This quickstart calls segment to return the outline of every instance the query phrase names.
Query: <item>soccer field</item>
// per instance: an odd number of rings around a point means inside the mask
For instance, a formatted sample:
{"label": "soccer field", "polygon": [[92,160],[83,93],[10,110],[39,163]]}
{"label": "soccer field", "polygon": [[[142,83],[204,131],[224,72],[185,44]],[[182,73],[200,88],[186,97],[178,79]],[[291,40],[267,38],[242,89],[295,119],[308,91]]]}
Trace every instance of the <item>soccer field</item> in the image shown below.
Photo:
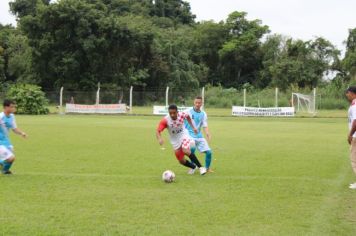
{"label": "soccer field", "polygon": [[[348,146],[346,142],[347,126],[345,118],[292,118],[288,119],[260,118],[226,118],[210,117],[209,122],[212,135],[213,165],[214,173],[201,176],[197,173],[193,176],[187,175],[185,167],[179,165],[174,157],[165,132],[166,150],[161,150],[155,138],[155,129],[161,117],[126,116],[17,116],[17,124],[30,135],[27,141],[12,135],[17,157],[12,176],[0,176],[0,207],[0,235],[356,235],[356,192],[348,189],[348,184],[355,181],[348,158]],[[176,182],[171,184],[161,182],[161,174],[166,168],[176,172]],[[199,154],[199,159],[204,162],[203,156]]]}

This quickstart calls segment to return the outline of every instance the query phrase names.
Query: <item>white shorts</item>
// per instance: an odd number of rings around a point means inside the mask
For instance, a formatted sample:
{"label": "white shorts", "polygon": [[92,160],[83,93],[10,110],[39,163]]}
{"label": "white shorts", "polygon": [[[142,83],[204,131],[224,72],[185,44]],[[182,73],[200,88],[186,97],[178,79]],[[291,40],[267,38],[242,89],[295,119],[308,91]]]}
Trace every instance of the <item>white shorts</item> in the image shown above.
{"label": "white shorts", "polygon": [[197,148],[199,152],[203,153],[204,152],[209,151],[211,150],[208,144],[208,143],[205,138],[196,138],[195,140],[194,138],[196,148]]}
{"label": "white shorts", "polygon": [[172,144],[174,150],[178,150],[182,148],[185,149],[190,149],[190,147],[194,146],[194,142],[193,139],[189,138],[189,136],[183,136],[182,138],[177,141],[172,142],[171,140],[171,144]]}
{"label": "white shorts", "polygon": [[13,152],[12,147],[8,147],[1,145],[0,146],[0,160],[6,160],[14,156]]}

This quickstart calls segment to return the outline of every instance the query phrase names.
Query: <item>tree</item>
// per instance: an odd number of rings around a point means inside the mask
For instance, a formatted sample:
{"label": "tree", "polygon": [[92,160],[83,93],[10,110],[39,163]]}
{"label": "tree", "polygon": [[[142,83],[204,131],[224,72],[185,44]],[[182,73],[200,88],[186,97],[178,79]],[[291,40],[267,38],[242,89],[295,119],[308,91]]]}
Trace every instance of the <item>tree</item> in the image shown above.
{"label": "tree", "polygon": [[181,0],[154,0],[153,2],[152,0],[151,12],[151,16],[165,17],[173,19],[175,23],[188,24],[192,24],[194,23],[195,15],[192,14],[190,5],[188,2]]}
{"label": "tree", "polygon": [[28,44],[28,40],[26,36],[19,30],[9,25],[5,26],[0,25],[0,83],[29,82],[36,82],[34,73],[32,69],[32,49]]}
{"label": "tree", "polygon": [[204,84],[208,83],[213,85],[221,83],[221,77],[219,68],[220,64],[219,50],[221,50],[224,44],[229,37],[229,33],[228,29],[225,25],[224,22],[216,23],[212,21],[205,21],[197,24],[193,33],[194,40],[191,43],[191,47],[193,52],[192,57],[194,62],[198,64],[203,64],[207,66],[208,70],[208,74],[207,79]]}
{"label": "tree", "polygon": [[157,81],[157,77],[152,77],[149,84],[150,87],[160,87],[171,86],[180,89],[195,88],[199,87],[200,83],[206,79],[207,75],[207,69],[205,65],[193,62],[192,57],[192,51],[191,46],[194,40],[193,33],[193,28],[186,26],[182,26],[176,29],[172,28],[157,30],[156,38],[153,49],[154,55],[154,65],[159,67],[151,67],[151,74],[156,75],[161,74],[160,81]]}
{"label": "tree", "polygon": [[261,47],[262,55],[262,67],[260,71],[259,72],[259,79],[257,85],[262,88],[269,86],[271,84],[273,75],[271,71],[273,67],[277,62],[279,60],[282,58],[285,48],[285,43],[286,45],[287,38],[281,35],[275,34],[273,35],[269,35],[264,42]]}
{"label": "tree", "polygon": [[[107,6],[100,1],[72,0],[63,0],[44,6],[38,7],[35,14],[20,18],[21,29],[25,32],[33,49],[33,60],[34,68],[41,78],[41,85],[47,89],[57,88],[63,85],[73,89],[93,89],[98,82],[117,84],[122,87],[133,85],[137,82],[137,78],[141,79],[145,77],[144,69],[150,58],[150,48],[153,38],[150,21],[140,16],[118,16],[110,12]],[[135,78],[134,82],[129,80]]]}
{"label": "tree", "polygon": [[25,16],[35,15],[37,10],[38,6],[42,4],[47,5],[50,3],[50,0],[17,0],[15,1],[9,3],[9,4],[11,12],[16,16],[16,17],[21,18]]}
{"label": "tree", "polygon": [[169,86],[179,89],[195,88],[209,84],[227,87],[241,88],[248,85],[259,88],[274,86],[286,89],[292,84],[301,87],[313,87],[320,83],[325,75],[331,71],[339,71],[339,77],[356,77],[356,29],[351,30],[347,43],[347,51],[343,62],[339,58],[339,52],[329,41],[320,37],[309,41],[295,40],[279,35],[269,35],[264,38],[270,29],[259,20],[248,20],[246,12],[232,12],[225,21],[217,23],[211,21],[195,23],[188,1],[178,0],[60,0],[56,1],[44,0],[15,0],[10,3],[12,13],[18,17],[18,27],[0,26],[0,83],[28,82],[37,84],[46,89],[57,89],[62,86],[75,90],[90,90],[95,88],[98,82],[113,89],[122,89],[133,85],[138,89],[154,89]]}
{"label": "tree", "polygon": [[48,105],[48,101],[45,97],[44,91],[42,92],[40,87],[35,85],[27,84],[16,84],[11,86],[7,92],[6,96],[11,99],[15,101],[17,105],[17,113],[20,114],[38,115],[43,114],[48,114],[49,112]]}
{"label": "tree", "polygon": [[247,13],[245,12],[232,12],[229,16],[226,22],[226,26],[229,32],[229,39],[224,44],[222,48],[219,52],[221,64],[221,72],[223,79],[221,82],[224,86],[238,87],[246,83],[255,84],[258,78],[258,72],[262,65],[262,56],[260,48],[263,35],[269,32],[268,26],[262,25],[262,21],[258,20],[249,21],[246,19]]}
{"label": "tree", "polygon": [[351,79],[355,81],[356,79],[356,28],[349,30],[349,35],[346,41],[346,51],[345,56],[342,62],[343,69],[346,71],[346,75]]}
{"label": "tree", "polygon": [[284,90],[293,84],[297,85],[302,88],[309,88],[316,87],[322,80],[325,74],[332,70],[338,61],[338,56],[340,52],[328,41],[320,37],[310,41],[294,40],[290,38],[284,38],[280,36],[274,36],[267,39],[263,47],[264,51],[264,59],[263,63],[264,67],[260,74],[265,79],[266,76],[271,76],[271,85],[278,87]]}

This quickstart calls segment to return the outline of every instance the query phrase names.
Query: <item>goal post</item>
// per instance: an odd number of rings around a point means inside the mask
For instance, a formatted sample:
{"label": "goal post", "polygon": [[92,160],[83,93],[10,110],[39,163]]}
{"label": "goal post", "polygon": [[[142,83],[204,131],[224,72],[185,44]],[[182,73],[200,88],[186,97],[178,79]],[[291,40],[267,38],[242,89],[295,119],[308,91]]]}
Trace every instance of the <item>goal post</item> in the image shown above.
{"label": "goal post", "polygon": [[292,95],[291,102],[293,107],[295,107],[296,112],[304,112],[308,113],[313,114],[315,115],[317,111],[316,106],[316,88],[314,88],[312,94],[306,94],[296,93],[292,93]]}

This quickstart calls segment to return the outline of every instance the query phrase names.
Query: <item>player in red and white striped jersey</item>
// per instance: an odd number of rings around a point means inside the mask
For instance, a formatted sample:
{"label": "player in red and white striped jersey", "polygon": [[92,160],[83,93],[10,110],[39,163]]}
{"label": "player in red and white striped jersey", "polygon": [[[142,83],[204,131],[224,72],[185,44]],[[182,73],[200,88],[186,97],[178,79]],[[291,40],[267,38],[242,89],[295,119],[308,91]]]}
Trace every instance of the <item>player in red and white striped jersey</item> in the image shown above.
{"label": "player in red and white striped jersey", "polygon": [[[199,168],[201,176],[207,172],[204,166],[203,168],[194,153],[191,153],[191,145],[194,144],[190,137],[188,132],[185,127],[184,123],[185,119],[194,128],[194,132],[198,132],[195,126],[192,121],[191,117],[186,113],[182,112],[178,112],[178,109],[176,105],[170,105],[168,109],[169,114],[161,120],[158,127],[156,131],[156,135],[159,143],[161,146],[165,143],[161,135],[162,131],[167,128],[170,136],[170,141],[174,149],[177,160],[183,165],[190,168],[189,173],[194,173],[195,168]],[[184,157],[186,154],[192,162],[188,161]]]}

